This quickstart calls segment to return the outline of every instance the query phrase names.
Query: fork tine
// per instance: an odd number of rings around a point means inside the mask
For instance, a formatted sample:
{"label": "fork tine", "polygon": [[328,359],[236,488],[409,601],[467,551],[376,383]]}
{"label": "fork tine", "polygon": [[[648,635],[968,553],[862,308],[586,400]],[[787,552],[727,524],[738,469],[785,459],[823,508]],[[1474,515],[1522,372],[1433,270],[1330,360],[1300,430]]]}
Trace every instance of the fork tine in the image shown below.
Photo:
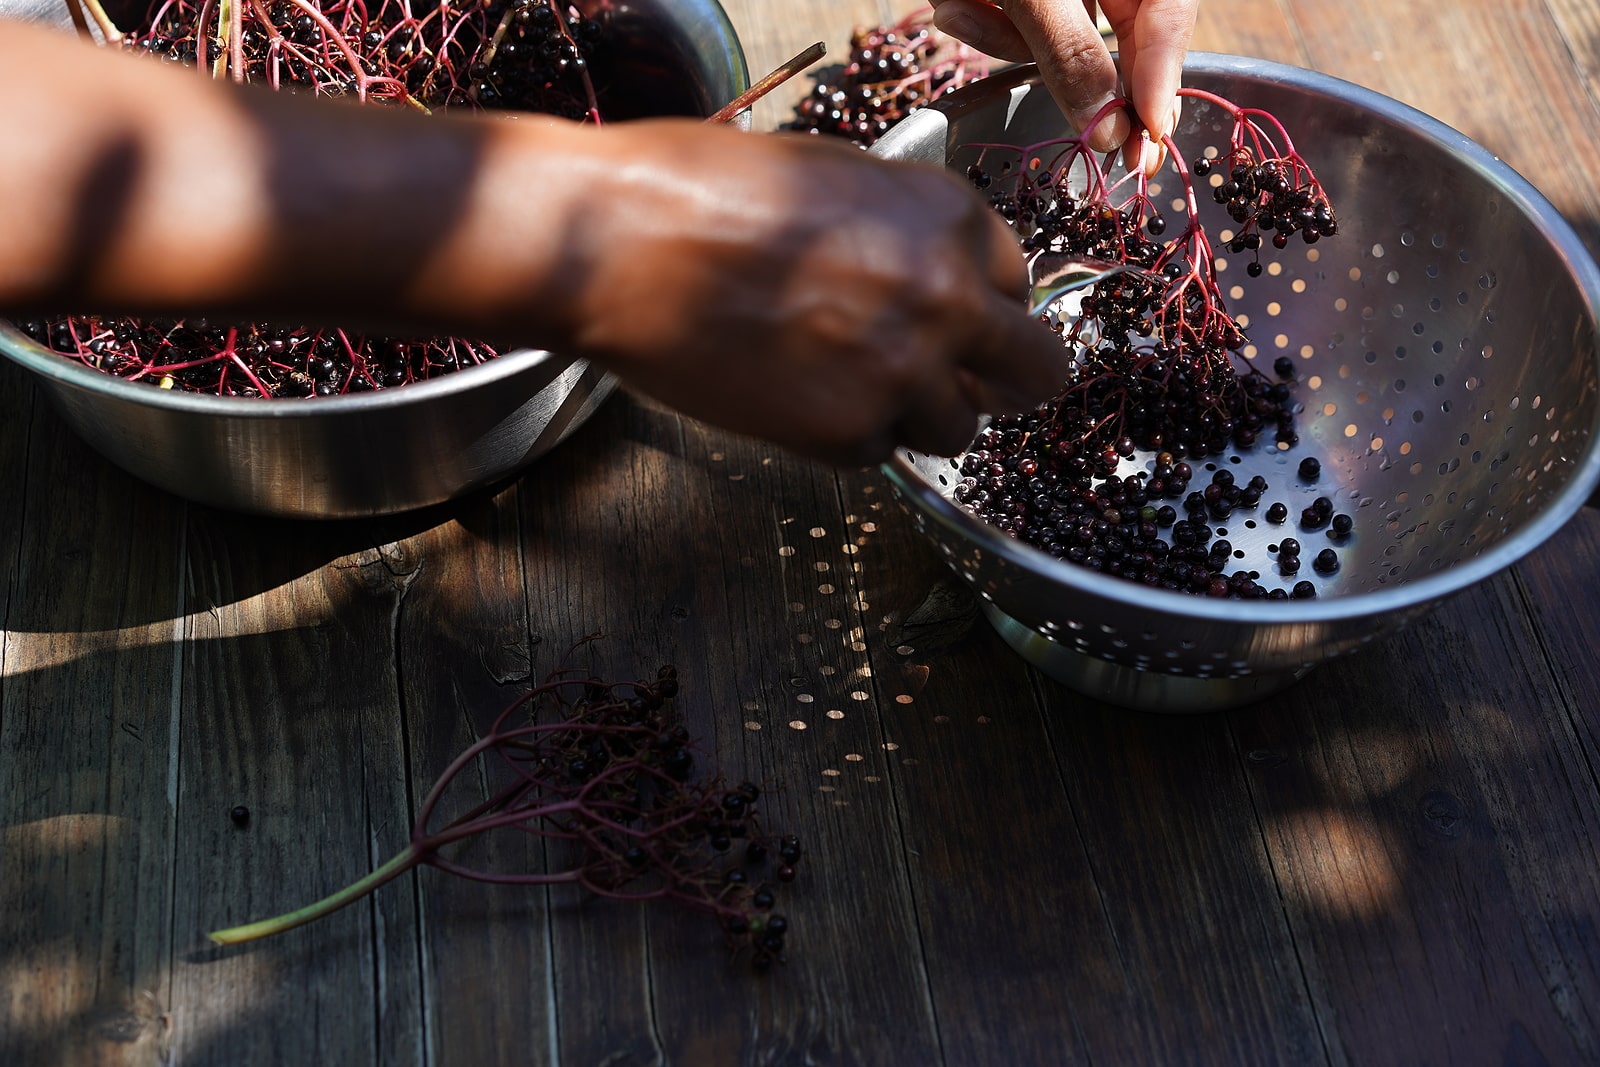
{"label": "fork tine", "polygon": [[1066,295],[1127,271],[1139,269],[1127,264],[1047,252],[1038,254],[1029,261],[1030,289],[1028,300],[1031,315],[1043,314],[1053,302]]}

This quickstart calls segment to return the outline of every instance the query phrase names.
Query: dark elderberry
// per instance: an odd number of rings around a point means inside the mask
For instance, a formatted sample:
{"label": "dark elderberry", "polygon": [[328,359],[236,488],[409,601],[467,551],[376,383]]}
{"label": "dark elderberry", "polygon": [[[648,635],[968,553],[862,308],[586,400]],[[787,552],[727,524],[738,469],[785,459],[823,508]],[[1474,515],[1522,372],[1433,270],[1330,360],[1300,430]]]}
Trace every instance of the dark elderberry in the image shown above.
{"label": "dark elderberry", "polygon": [[1265,513],[1265,518],[1270,522],[1276,524],[1280,524],[1287,520],[1288,510],[1286,505],[1281,502],[1275,502],[1268,507]]}
{"label": "dark elderberry", "polygon": [[[833,82],[819,82],[812,93],[797,105],[795,116],[784,128],[805,133],[843,137],[864,148],[871,145],[912,110],[984,74],[982,62],[976,63],[963,46],[934,29],[929,15],[910,15],[894,26],[857,29],[852,36],[849,59]],[[968,174],[978,188],[987,188],[992,176],[976,168]]]}
{"label": "dark elderberry", "polygon": [[231,809],[229,815],[230,819],[235,826],[241,828],[248,826],[251,818],[251,813],[249,807],[242,805],[237,805]]}
{"label": "dark elderberry", "polygon": [[1299,463],[1298,473],[1301,478],[1308,481],[1314,481],[1320,476],[1321,470],[1320,462],[1315,457],[1307,456]]}
{"label": "dark elderberry", "polygon": [[1339,570],[1340,564],[1337,553],[1332,548],[1325,548],[1319,552],[1313,561],[1313,568],[1320,574],[1333,574]]}
{"label": "dark elderberry", "polygon": [[689,752],[680,749],[667,756],[663,763],[663,769],[671,777],[679,781],[684,781],[693,775],[695,764],[694,756]]}

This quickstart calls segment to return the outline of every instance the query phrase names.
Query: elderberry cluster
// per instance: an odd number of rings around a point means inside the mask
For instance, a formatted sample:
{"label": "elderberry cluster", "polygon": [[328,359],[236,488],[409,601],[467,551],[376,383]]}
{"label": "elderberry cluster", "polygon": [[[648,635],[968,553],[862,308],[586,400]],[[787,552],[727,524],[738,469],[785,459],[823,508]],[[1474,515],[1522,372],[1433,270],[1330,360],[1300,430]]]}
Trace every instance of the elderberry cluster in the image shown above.
{"label": "elderberry cluster", "polygon": [[921,68],[921,62],[932,48],[931,31],[924,28],[905,40],[893,31],[877,33],[859,30],[851,37],[852,57],[835,82],[817,81],[812,92],[797,105],[796,118],[784,125],[786,130],[843,137],[866,149],[912,109],[923,102],[925,95],[919,86],[901,84]]}
{"label": "elderberry cluster", "polygon": [[[729,787],[719,776],[698,782],[694,740],[666,703],[678,693],[677,669],[667,664],[650,684],[631,683],[632,694],[623,697],[624,686],[592,680],[568,715],[567,728],[547,735],[528,765],[529,776],[540,783],[540,804],[566,799],[583,802],[578,811],[555,822],[562,836],[582,842],[587,853],[581,883],[606,896],[648,895],[660,891],[689,906],[713,912],[734,948],[747,948],[757,969],[783,960],[789,919],[774,912],[777,884],[794,882],[803,850],[796,835],[768,836],[762,830],[759,815],[760,787],[747,781]],[[739,862],[724,866],[737,847]]]}
{"label": "elderberry cluster", "polygon": [[588,64],[604,45],[604,34],[600,22],[571,11],[564,20],[545,0],[511,0],[508,30],[498,44],[485,48],[467,67],[469,86],[464,102],[458,88],[444,100],[445,106],[459,106],[465,102],[482,109],[497,109],[554,114],[577,121],[585,116],[585,96],[577,80],[588,68]]}
{"label": "elderberry cluster", "polygon": [[21,330],[46,347],[103,372],[163,388],[239,397],[297,398],[357,393],[392,388],[454,372],[496,357],[496,350],[479,342],[450,338],[408,339],[347,334],[342,331],[289,327],[266,323],[219,325],[202,318],[175,320],[77,316],[21,322]]}
{"label": "elderberry cluster", "polygon": [[[1278,560],[1251,566],[1229,541],[1222,526],[1236,510],[1254,511],[1269,487],[1260,475],[1239,486],[1225,468],[1200,490],[1190,491],[1191,460],[1255,446],[1269,433],[1280,450],[1296,446],[1293,360],[1275,360],[1276,382],[1234,356],[1248,340],[1225,306],[1209,238],[1194,210],[1190,174],[1209,175],[1215,162],[1204,157],[1178,177],[1190,194],[1181,231],[1172,234],[1142,175],[1116,178],[1078,136],[1023,147],[982,146],[965,175],[1016,233],[1026,256],[1062,255],[1137,268],[1104,279],[1083,295],[1045,307],[1041,315],[1072,353],[1059,395],[1030,413],[999,418],[985,429],[962,460],[955,500],[984,521],[1059,558],[1160,589],[1238,599],[1301,599],[1317,595],[1313,582],[1292,580],[1300,565],[1296,538],[1268,547]],[[1230,252],[1257,251],[1267,238],[1279,249],[1297,232],[1309,244],[1338,230],[1328,198],[1273,118],[1206,94],[1237,121],[1215,194],[1239,228],[1228,236]],[[1335,543],[1348,538],[1354,523],[1322,497],[1300,519],[1307,531],[1326,528]],[[1312,567],[1326,577],[1339,569],[1336,551],[1318,551]],[[1264,515],[1274,525],[1288,520],[1288,506],[1273,500]],[[1252,278],[1262,273],[1259,257],[1245,268]],[[1131,473],[1140,452],[1153,458]],[[1268,130],[1276,130],[1285,148],[1277,150]]]}
{"label": "elderberry cluster", "polygon": [[[1266,234],[1276,249],[1283,249],[1297,232],[1307,245],[1337,233],[1337,222],[1330,201],[1321,187],[1298,160],[1281,158],[1258,160],[1254,151],[1245,145],[1228,153],[1229,175],[1213,191],[1214,200],[1225,207],[1231,219],[1241,227],[1227,244],[1230,252],[1258,251]],[[1201,156],[1192,163],[1192,173],[1203,177],[1211,174],[1215,161]],[[1245,266],[1248,274],[1254,278],[1263,272],[1258,258]]]}
{"label": "elderberry cluster", "polygon": [[[1317,596],[1314,582],[1294,579],[1300,568],[1301,541],[1286,536],[1269,548],[1276,561],[1251,561],[1226,538],[1225,523],[1256,510],[1271,486],[1260,474],[1241,484],[1226,467],[1217,469],[1203,489],[1190,489],[1195,470],[1181,455],[1199,456],[1223,451],[1219,438],[1196,450],[1158,451],[1146,469],[1122,473],[1142,446],[1131,436],[1107,437],[1104,404],[1088,412],[1068,406],[1094,393],[1070,390],[1030,414],[1001,416],[983,430],[960,462],[961,479],[952,490],[955,501],[985,522],[1053,556],[1104,573],[1164,590],[1231,599],[1308,599]],[[1301,511],[1300,528],[1308,533],[1326,529],[1329,541],[1341,545],[1353,534],[1353,518],[1335,511],[1332,499],[1322,495]],[[1140,406],[1115,411],[1139,434],[1141,426],[1170,427],[1193,408],[1175,402],[1172,410],[1140,419]],[[1265,405],[1287,404],[1288,392],[1284,382],[1267,386],[1259,375],[1240,378],[1242,391]],[[1311,567],[1325,578],[1341,569],[1337,551],[1329,546],[1317,552]],[[1278,526],[1288,519],[1288,506],[1275,500],[1265,510],[1266,521]],[[1309,456],[1298,468],[1302,481],[1316,481],[1321,466]],[[1119,390],[1139,385],[1131,379],[1107,387]]]}
{"label": "elderberry cluster", "polygon": [[1074,196],[1065,179],[1047,168],[1032,176],[1004,169],[998,175],[975,163],[965,172],[975,187],[986,191],[992,208],[1017,232],[1025,253],[1062,253],[1143,268],[1107,279],[1083,296],[1074,314],[1047,317],[1076,354],[1062,392],[1043,413],[1064,445],[1085,454],[1112,452],[1125,439],[1124,457],[1135,449],[1166,450],[1191,457],[1217,453],[1231,445],[1250,447],[1269,429],[1284,444],[1295,441],[1292,390],[1253,371],[1241,373],[1230,355],[1245,343],[1244,335],[1223,310],[1212,279],[1200,276],[1184,242],[1160,243],[1165,221],[1141,203],[1115,207],[1098,196]]}
{"label": "elderberry cluster", "polygon": [[582,81],[588,65],[606,43],[600,23],[549,0],[489,0],[483,4],[446,0],[414,13],[396,0],[385,0],[369,18],[367,8],[353,0],[334,0],[244,5],[236,58],[217,29],[214,9],[180,0],[162,7],[153,25],[135,28],[123,38],[124,47],[192,66],[204,45],[209,63],[224,51],[232,75],[278,88],[300,88],[333,95],[362,94],[377,100],[402,100],[429,110],[454,107],[532,111],[579,119],[586,115],[590,100]]}
{"label": "elderberry cluster", "polygon": [[856,29],[851,35],[850,58],[833,81],[818,80],[811,93],[797,104],[795,118],[784,125],[785,130],[843,137],[866,149],[911,111],[968,82],[981,78],[987,69],[981,62],[972,67],[973,57],[959,44],[933,28],[925,19],[911,17],[895,25]]}
{"label": "elderberry cluster", "polygon": [[[773,911],[776,901],[773,889],[769,886],[753,882],[745,866],[727,869],[724,879],[724,899],[734,910],[723,918],[723,929],[736,943],[742,939],[751,947],[753,966],[762,970],[775,962],[784,962],[785,940],[790,927],[787,917]],[[779,865],[775,871],[779,882],[793,882],[802,851],[796,835],[783,835],[776,843]],[[745,846],[744,859],[747,866],[758,866],[769,861],[773,844],[760,840],[752,840]],[[743,783],[736,792],[724,797],[724,805],[747,795],[752,805],[758,793],[751,783]]]}
{"label": "elderberry cluster", "polygon": [[[757,809],[762,790],[750,781],[729,787],[719,775],[697,781],[693,740],[668,704],[679,692],[677,669],[667,664],[648,682],[607,682],[561,667],[499,714],[487,731],[451,762],[420,803],[407,847],[385,866],[395,872],[427,864],[456,876],[508,885],[573,884],[610,900],[669,901],[716,916],[735,955],[747,953],[758,970],[783,961],[790,920],[775,911],[776,889],[762,874],[772,864],[776,883],[792,882],[802,851],[797,837],[764,835]],[[473,837],[513,831],[550,842],[549,865],[527,873],[472,867],[471,855],[444,855]],[[272,919],[211,933],[217,944],[233,944],[281,932],[326,915],[375,890],[386,879],[370,876],[319,901]],[[452,818],[438,814],[457,783],[464,783],[466,811]],[[743,862],[728,866],[727,853],[742,842]]]}
{"label": "elderberry cluster", "polygon": [[1129,205],[1118,209],[1097,196],[1075,197],[1066,175],[1046,169],[1033,176],[1011,174],[1007,163],[998,176],[976,163],[964,172],[975,188],[987,192],[989,206],[1017,232],[1023,252],[1063,252],[1154,269],[1161,257],[1163,245],[1151,239],[1165,231],[1165,221],[1158,213],[1141,222],[1138,208]]}

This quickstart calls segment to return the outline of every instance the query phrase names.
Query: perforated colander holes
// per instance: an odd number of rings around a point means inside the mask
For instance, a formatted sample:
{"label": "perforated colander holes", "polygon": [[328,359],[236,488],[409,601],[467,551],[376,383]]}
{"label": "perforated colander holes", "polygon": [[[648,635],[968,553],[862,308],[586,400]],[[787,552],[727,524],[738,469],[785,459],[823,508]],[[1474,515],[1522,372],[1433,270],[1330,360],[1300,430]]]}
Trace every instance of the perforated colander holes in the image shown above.
{"label": "perforated colander holes", "polygon": [[[1456,347],[1466,357],[1477,355],[1488,360],[1494,357],[1494,345],[1474,336],[1465,336],[1456,340]],[[1344,276],[1354,284],[1378,277],[1370,265],[1365,271],[1359,266],[1348,267]],[[1498,275],[1492,270],[1480,270],[1475,277],[1478,290],[1493,290],[1498,284]],[[1490,333],[1498,316],[1491,305],[1482,311],[1482,334]],[[1483,382],[1476,374],[1468,373],[1458,384],[1467,392],[1477,392]],[[1378,347],[1367,347],[1361,359],[1368,368],[1377,368],[1380,358]],[[1446,310],[1445,302],[1435,294],[1427,302],[1430,319]],[[1446,351],[1446,340],[1436,336],[1426,343],[1431,355],[1443,355]],[[1410,333],[1424,339],[1435,328],[1420,320],[1410,325]],[[1393,285],[1403,279],[1402,271],[1391,267],[1381,272],[1382,281]],[[1444,274],[1439,261],[1431,261],[1424,266],[1424,275],[1435,280]],[[1401,230],[1400,247],[1411,248],[1419,244],[1413,231]],[[1378,242],[1366,251],[1374,262],[1387,258],[1387,250]],[[1405,304],[1398,302],[1390,307],[1390,318],[1403,322],[1407,317]],[[1454,389],[1457,384],[1443,374],[1435,374],[1434,389]],[[1373,432],[1367,450],[1375,454],[1384,447],[1384,437]],[[1398,454],[1408,456],[1414,448],[1410,440],[1399,440],[1393,443]],[[1390,351],[1397,362],[1405,359],[1409,349],[1404,344],[1396,344]],[[1410,415],[1412,424],[1420,424],[1427,417],[1425,408],[1412,408]],[[1376,307],[1363,303],[1362,311],[1363,323],[1376,319]],[[1382,411],[1383,426],[1393,426],[1395,415],[1394,405]],[[1396,395],[1405,392],[1406,380],[1397,376],[1390,384]],[[1461,250],[1453,258],[1462,264],[1470,264],[1471,251]],[[1440,414],[1451,414],[1451,402],[1446,398],[1437,404]],[[1345,437],[1357,437],[1360,427],[1346,423]],[[1425,465],[1415,461],[1408,469],[1411,475],[1420,475]],[[1446,242],[1444,235],[1434,235],[1430,243],[1440,249]],[[1342,346],[1342,333],[1330,337],[1330,348]],[[1481,449],[1469,455],[1470,462],[1482,462],[1483,454]],[[1349,301],[1343,296],[1335,300],[1339,311],[1349,306]],[[1494,418],[1493,410],[1487,410],[1479,417],[1488,422]],[[1446,317],[1437,328],[1450,328],[1454,321]],[[1366,403],[1363,394],[1357,394],[1357,403]],[[1483,403],[1482,398],[1475,398],[1474,403]],[[1342,365],[1338,373],[1347,373]]]}

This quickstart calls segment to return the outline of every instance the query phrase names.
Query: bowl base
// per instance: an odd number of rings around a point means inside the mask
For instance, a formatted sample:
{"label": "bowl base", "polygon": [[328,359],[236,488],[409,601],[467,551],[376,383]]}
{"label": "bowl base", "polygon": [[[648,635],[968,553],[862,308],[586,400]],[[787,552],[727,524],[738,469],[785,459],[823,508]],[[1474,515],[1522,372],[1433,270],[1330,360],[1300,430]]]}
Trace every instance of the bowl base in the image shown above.
{"label": "bowl base", "polygon": [[1162,713],[1200,713],[1226,710],[1262,700],[1289,687],[1311,670],[1310,666],[1291,672],[1224,678],[1202,678],[1136,669],[1071,649],[1023,624],[985,600],[982,610],[1002,638],[1024,659],[1050,677],[1081,694],[1103,702],[1135,710]]}

